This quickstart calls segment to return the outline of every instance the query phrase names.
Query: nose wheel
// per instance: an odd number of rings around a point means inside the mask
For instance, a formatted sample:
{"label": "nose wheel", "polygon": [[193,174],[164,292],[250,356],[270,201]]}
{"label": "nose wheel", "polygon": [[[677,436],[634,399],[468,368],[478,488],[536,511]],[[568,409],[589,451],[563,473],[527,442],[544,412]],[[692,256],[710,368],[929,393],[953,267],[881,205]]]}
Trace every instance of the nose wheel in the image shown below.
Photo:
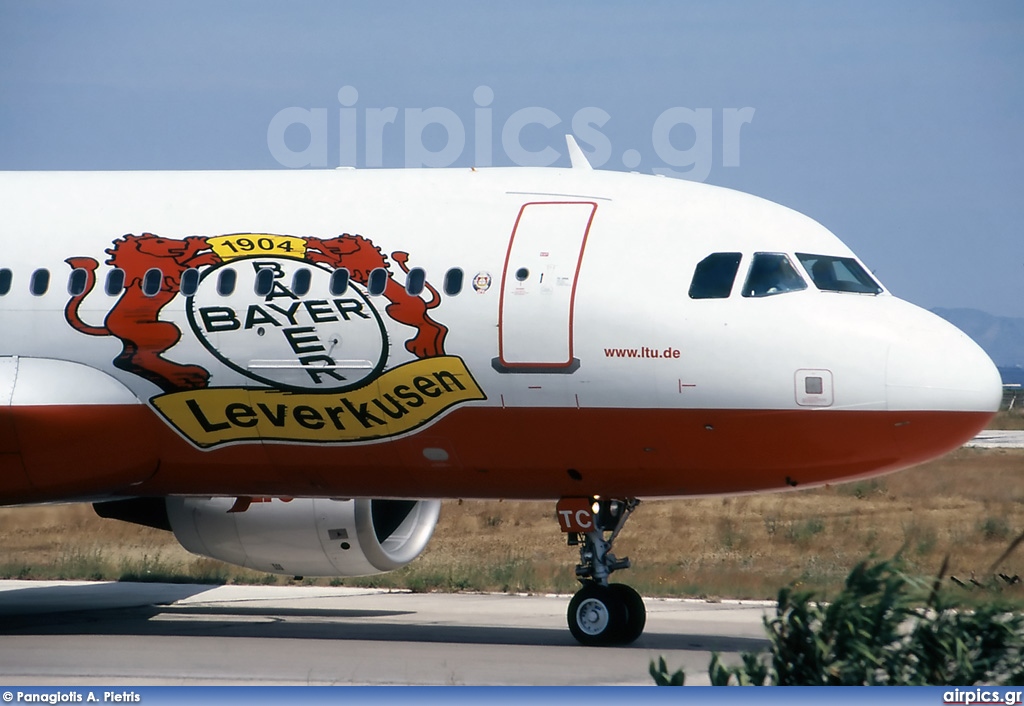
{"label": "nose wheel", "polygon": [[646,611],[641,596],[629,586],[624,584],[601,585],[588,580],[572,598],[567,613],[567,620],[570,631],[577,641],[588,646],[623,645],[634,641],[642,634],[646,621]]}
{"label": "nose wheel", "polygon": [[608,578],[613,571],[630,567],[629,558],[617,559],[611,552],[612,545],[632,511],[640,502],[634,498],[623,501],[589,498],[563,498],[558,505],[558,517],[563,530],[568,536],[568,544],[580,546],[580,562],[576,567],[576,575],[582,586],[570,601],[567,613],[568,626],[575,639],[585,645],[621,645],[633,642],[642,634],[646,621],[646,610],[641,596],[632,588],[624,584],[608,584]]}

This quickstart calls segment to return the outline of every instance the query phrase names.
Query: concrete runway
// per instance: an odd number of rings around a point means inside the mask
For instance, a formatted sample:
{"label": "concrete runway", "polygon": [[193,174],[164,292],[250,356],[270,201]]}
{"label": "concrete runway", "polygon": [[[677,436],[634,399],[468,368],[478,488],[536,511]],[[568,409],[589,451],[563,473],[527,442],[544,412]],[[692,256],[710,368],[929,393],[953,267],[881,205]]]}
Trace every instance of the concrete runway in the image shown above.
{"label": "concrete runway", "polygon": [[515,596],[484,594],[417,594],[364,589],[293,586],[256,587],[110,583],[0,581],[0,682],[9,685],[293,685],[297,684],[536,685],[649,684],[648,661],[663,655],[671,668],[685,667],[690,684],[707,683],[707,667],[712,649],[738,660],[737,653],[765,647],[761,617],[771,606],[756,602],[711,603],[691,600],[649,599],[646,633],[632,646],[612,648],[583,648],[574,642],[564,622],[568,596]]}
{"label": "concrete runway", "polygon": [[1015,449],[1024,448],[1024,431],[986,430],[977,435],[973,440],[964,445],[965,447],[976,448],[1006,448]]}

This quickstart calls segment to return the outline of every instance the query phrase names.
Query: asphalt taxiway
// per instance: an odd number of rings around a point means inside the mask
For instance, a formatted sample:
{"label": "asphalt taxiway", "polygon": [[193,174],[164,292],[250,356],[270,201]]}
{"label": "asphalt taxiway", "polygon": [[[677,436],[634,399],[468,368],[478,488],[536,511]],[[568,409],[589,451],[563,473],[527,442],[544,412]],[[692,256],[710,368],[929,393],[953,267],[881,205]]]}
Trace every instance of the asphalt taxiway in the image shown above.
{"label": "asphalt taxiway", "polygon": [[662,655],[672,668],[684,667],[690,683],[707,683],[707,667],[712,650],[736,661],[740,652],[765,648],[762,616],[771,606],[755,602],[709,602],[686,600],[647,599],[648,621],[644,635],[629,647],[585,648],[576,644],[565,625],[568,597],[479,594],[420,594],[367,589],[300,586],[249,587],[111,583],[0,581],[0,682],[11,685],[122,685],[469,684],[550,685],[651,684],[648,663]]}

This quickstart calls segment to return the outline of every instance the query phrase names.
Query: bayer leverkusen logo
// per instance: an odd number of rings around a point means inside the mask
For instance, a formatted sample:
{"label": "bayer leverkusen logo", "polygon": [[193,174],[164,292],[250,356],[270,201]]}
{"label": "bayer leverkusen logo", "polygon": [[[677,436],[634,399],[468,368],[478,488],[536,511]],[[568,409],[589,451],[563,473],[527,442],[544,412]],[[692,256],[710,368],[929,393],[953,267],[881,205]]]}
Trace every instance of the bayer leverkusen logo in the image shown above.
{"label": "bayer leverkusen logo", "polygon": [[[157,384],[164,391],[150,402],[179,431],[200,447],[263,440],[339,443],[386,438],[421,427],[455,404],[486,398],[460,358],[444,353],[447,329],[429,314],[440,302],[440,294],[427,283],[423,296],[413,296],[395,279],[388,259],[368,238],[347,234],[330,239],[262,234],[240,234],[172,240],[146,233],[117,239],[106,263],[125,272],[125,289],[100,326],[88,325],[79,316],[79,307],[95,286],[96,260],[87,257],[69,258],[70,266],[88,272],[86,291],[71,297],[64,313],[70,325],[85,334],[120,338],[124,347],[113,364]],[[253,383],[242,387],[212,385],[210,371],[199,362],[178,363],[165,356],[184,333],[171,321],[161,318],[162,308],[179,296],[186,296],[184,306],[192,333],[212,357]],[[403,345],[416,359],[389,368],[389,338],[386,323],[374,302],[383,300],[385,316],[415,331]],[[387,277],[379,297],[366,294],[371,272],[383,270]],[[407,275],[407,253],[394,251],[391,257]],[[349,281],[339,288],[335,279],[343,269]]]}
{"label": "bayer leverkusen logo", "polygon": [[[310,267],[303,261],[269,258],[265,256],[245,256],[203,272],[196,293],[188,298],[186,308],[190,325],[202,344],[227,366],[252,379],[278,389],[298,391],[339,392],[357,387],[367,379],[379,375],[387,360],[387,333],[380,315],[359,285],[349,285],[343,295],[330,295],[331,272],[319,266]],[[234,292],[227,296],[218,291],[219,271],[228,266],[234,268],[236,279]],[[293,285],[300,270],[305,270],[309,283],[308,291],[297,291]]]}

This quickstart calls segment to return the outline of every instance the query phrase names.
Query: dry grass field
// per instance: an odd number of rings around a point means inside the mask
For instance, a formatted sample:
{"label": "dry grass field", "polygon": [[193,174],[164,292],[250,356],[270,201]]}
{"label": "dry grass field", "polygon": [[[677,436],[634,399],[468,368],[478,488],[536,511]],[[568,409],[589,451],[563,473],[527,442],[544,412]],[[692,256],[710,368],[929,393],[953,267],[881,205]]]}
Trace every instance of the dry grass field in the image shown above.
{"label": "dry grass field", "polygon": [[[646,502],[637,509],[616,545],[616,555],[630,557],[635,568],[615,575],[647,595],[752,598],[772,598],[780,586],[797,583],[827,596],[835,591],[854,563],[871,556],[885,558],[901,551],[909,569],[924,575],[934,573],[949,553],[951,574],[968,583],[971,577],[992,587],[970,589],[978,596],[998,593],[1024,603],[1024,588],[993,579],[987,568],[1024,529],[1024,450],[960,450],[943,459],[909,470],[857,483],[768,495]],[[405,587],[417,590],[474,590],[528,592],[573,592],[576,550],[566,546],[553,517],[553,503],[454,501],[445,503],[435,535],[424,555],[400,572],[361,579],[317,580],[336,584]],[[87,504],[0,509],[0,577],[162,580],[283,584],[291,579],[247,571],[188,554],[175,543],[171,534],[96,517]],[[999,567],[999,573],[1024,575],[1023,546]]]}

